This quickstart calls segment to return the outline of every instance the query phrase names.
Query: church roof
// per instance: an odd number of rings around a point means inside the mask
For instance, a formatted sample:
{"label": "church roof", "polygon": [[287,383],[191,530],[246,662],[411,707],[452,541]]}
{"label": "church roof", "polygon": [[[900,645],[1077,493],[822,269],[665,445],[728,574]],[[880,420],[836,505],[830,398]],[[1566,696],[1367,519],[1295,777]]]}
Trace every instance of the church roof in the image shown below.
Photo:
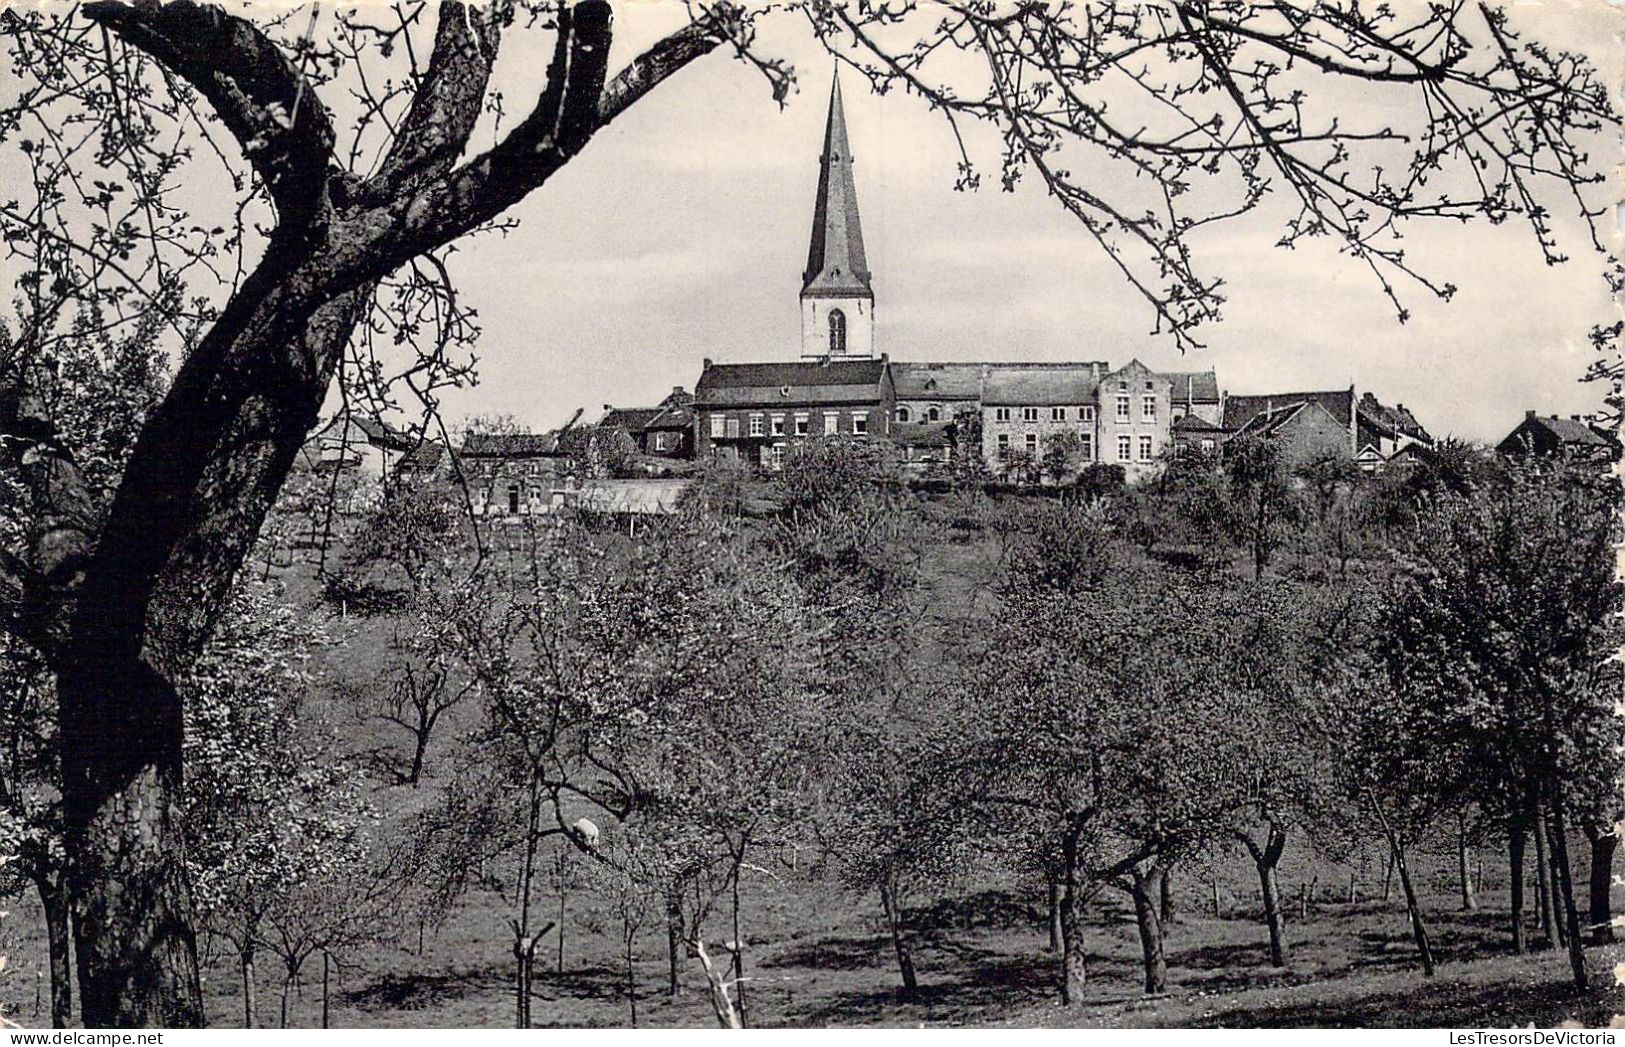
{"label": "church roof", "polygon": [[809,251],[802,292],[803,297],[873,296],[862,236],[850,151],[838,76],[832,86]]}

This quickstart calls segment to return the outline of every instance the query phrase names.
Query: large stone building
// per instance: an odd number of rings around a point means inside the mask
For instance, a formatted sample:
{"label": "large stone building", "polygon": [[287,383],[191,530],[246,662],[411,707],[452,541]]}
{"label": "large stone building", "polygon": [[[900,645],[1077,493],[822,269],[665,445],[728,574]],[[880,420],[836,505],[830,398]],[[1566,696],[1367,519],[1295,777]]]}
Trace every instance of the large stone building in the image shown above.
{"label": "large stone building", "polygon": [[695,444],[700,457],[716,455],[776,469],[794,442],[812,436],[870,437],[888,435],[895,401],[889,365],[884,355],[870,359],[837,359],[829,357],[808,361],[772,363],[718,364],[707,359],[696,387],[693,408],[697,421]]}

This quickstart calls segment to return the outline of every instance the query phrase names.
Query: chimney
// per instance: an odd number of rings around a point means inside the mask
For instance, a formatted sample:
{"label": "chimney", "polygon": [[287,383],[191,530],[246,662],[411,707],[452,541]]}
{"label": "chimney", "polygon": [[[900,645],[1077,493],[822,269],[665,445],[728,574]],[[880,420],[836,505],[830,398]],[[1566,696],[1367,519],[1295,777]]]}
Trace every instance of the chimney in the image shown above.
{"label": "chimney", "polygon": [[1525,415],[1526,420],[1529,419],[1534,419],[1536,416],[1536,411],[1533,409],[1527,409]]}
{"label": "chimney", "polygon": [[702,368],[708,370],[713,366],[713,362],[711,358],[704,358]]}
{"label": "chimney", "polygon": [[1578,422],[1582,422],[1582,416],[1577,414],[1571,416],[1571,421]]}
{"label": "chimney", "polygon": [[679,396],[686,395],[686,388],[680,385],[678,385],[673,387],[672,391],[673,395]]}

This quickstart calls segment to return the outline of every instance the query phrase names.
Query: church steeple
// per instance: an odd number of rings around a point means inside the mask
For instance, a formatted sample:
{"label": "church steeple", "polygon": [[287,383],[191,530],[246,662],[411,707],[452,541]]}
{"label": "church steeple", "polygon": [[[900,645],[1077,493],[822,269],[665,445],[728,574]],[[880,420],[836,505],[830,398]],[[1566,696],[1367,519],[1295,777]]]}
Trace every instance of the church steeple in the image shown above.
{"label": "church steeple", "polygon": [[808,256],[801,293],[803,320],[803,356],[873,356],[873,295],[862,235],[850,149],[838,74],[832,84]]}

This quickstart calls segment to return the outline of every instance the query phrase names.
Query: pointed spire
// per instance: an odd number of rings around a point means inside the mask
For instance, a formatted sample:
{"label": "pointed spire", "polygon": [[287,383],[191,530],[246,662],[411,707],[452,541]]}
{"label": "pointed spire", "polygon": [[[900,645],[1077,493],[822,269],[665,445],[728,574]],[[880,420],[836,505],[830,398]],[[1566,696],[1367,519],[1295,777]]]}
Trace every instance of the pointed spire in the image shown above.
{"label": "pointed spire", "polygon": [[873,296],[862,237],[850,150],[837,71],[833,80],[813,223],[808,261],[804,276],[803,296]]}

